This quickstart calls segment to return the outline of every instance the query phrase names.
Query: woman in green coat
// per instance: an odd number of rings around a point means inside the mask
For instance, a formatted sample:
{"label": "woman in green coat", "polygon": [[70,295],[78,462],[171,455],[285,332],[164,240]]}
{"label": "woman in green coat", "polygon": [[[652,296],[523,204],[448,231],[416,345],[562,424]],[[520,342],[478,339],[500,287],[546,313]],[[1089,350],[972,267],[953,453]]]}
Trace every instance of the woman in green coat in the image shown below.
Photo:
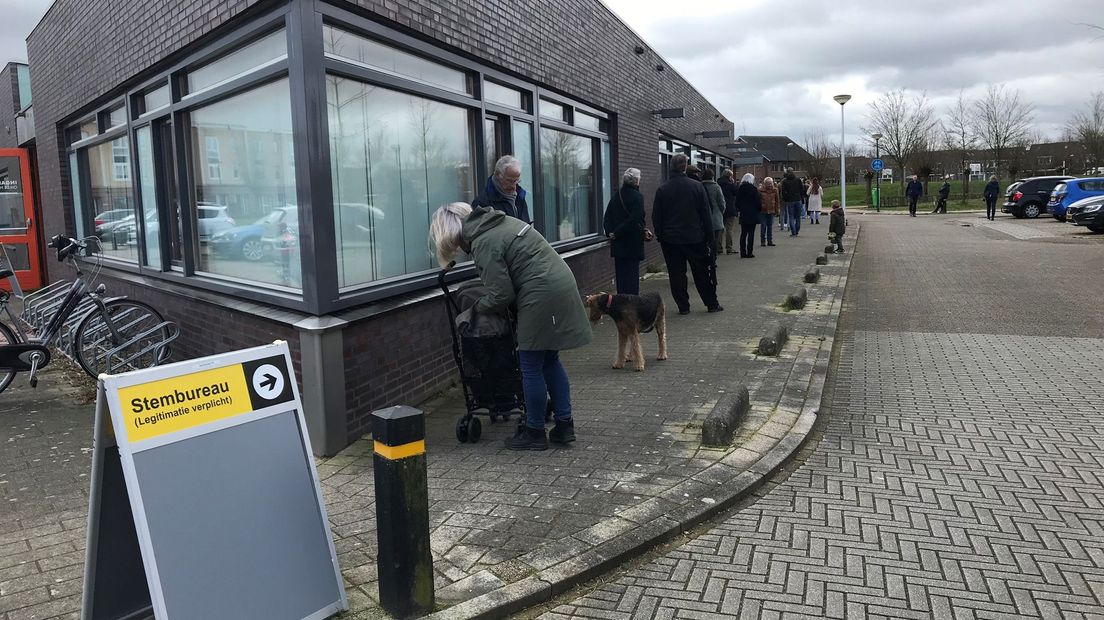
{"label": "woman in green coat", "polygon": [[[487,207],[471,208],[467,203],[452,203],[438,209],[432,217],[430,237],[442,266],[448,264],[461,249],[470,255],[488,292],[473,307],[479,313],[504,313],[512,306],[516,307],[519,358],[526,404],[526,421],[515,436],[506,440],[506,447],[513,450],[546,450],[549,441],[564,444],[575,440],[568,376],[559,359],[559,351],[586,345],[591,341],[591,330],[573,274],[560,256],[531,225]],[[544,413],[550,396],[556,425],[546,438],[544,427]]]}

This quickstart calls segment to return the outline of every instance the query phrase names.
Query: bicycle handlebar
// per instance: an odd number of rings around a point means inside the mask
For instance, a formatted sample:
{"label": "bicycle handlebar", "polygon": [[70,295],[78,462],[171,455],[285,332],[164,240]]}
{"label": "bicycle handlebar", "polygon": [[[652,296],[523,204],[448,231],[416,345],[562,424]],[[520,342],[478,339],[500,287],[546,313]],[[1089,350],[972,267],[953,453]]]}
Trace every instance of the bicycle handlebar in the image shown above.
{"label": "bicycle handlebar", "polygon": [[56,248],[58,261],[61,262],[72,256],[75,251],[88,249],[87,241],[92,237],[79,240],[62,235],[56,235],[47,243],[47,247]]}

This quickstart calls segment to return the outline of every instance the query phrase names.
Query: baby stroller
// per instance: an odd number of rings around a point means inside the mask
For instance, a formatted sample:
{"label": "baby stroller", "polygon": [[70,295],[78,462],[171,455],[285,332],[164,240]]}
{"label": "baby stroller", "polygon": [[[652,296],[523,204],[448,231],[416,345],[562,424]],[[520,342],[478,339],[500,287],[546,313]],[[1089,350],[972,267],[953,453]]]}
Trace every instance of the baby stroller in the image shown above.
{"label": "baby stroller", "polygon": [[460,443],[477,442],[481,435],[481,423],[477,415],[487,415],[493,423],[499,419],[508,420],[511,414],[519,415],[523,424],[525,413],[525,403],[517,351],[516,326],[511,316],[474,313],[473,306],[487,290],[474,281],[461,284],[454,294],[445,283],[446,274],[456,265],[454,260],[438,274],[438,284],[444,294],[446,309],[453,341],[453,354],[460,373],[467,413],[456,422],[456,437]]}

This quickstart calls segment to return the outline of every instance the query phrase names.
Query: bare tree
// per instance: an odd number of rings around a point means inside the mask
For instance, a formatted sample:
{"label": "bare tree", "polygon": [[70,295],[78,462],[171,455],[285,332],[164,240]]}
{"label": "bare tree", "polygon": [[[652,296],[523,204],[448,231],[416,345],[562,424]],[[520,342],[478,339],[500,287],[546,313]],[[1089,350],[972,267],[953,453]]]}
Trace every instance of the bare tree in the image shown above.
{"label": "bare tree", "polygon": [[944,141],[947,148],[958,154],[960,163],[957,172],[963,175],[963,196],[968,195],[969,191],[970,172],[968,168],[968,160],[970,153],[976,149],[978,143],[972,127],[971,116],[972,103],[964,97],[964,93],[960,91],[954,105],[948,111],[941,126],[944,134]]}
{"label": "bare tree", "polygon": [[805,149],[812,156],[807,165],[807,171],[809,175],[823,180],[832,169],[832,160],[838,156],[838,147],[827,139],[822,129],[817,129],[805,136]]}
{"label": "bare tree", "polygon": [[1086,155],[1086,167],[1090,169],[1104,165],[1104,91],[1096,91],[1090,95],[1089,100],[1083,109],[1076,112],[1067,125],[1067,129],[1072,140],[1079,142]]}
{"label": "bare tree", "polygon": [[972,127],[980,143],[990,150],[995,163],[995,171],[999,173],[1002,165],[1007,167],[1010,150],[1022,144],[1031,134],[1034,112],[1033,106],[1029,103],[1021,100],[1019,91],[1005,91],[1004,85],[992,85],[988,87],[985,95],[973,103]]}
{"label": "bare tree", "polygon": [[[893,160],[903,175],[908,173],[910,164],[918,151],[930,142],[938,123],[934,109],[923,92],[911,97],[903,88],[887,93],[871,104],[865,124],[861,129],[868,136],[874,133],[880,133],[882,148],[886,156]],[[873,144],[873,139],[867,138],[868,143]]]}

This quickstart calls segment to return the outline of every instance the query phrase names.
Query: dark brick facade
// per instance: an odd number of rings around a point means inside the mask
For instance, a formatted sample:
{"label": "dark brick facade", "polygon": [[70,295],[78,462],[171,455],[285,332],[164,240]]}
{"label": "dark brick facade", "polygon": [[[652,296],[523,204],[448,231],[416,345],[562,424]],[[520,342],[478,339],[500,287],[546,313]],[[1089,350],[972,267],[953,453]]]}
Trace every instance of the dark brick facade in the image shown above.
{"label": "dark brick facade", "polygon": [[[732,140],[701,140],[699,132],[733,128],[726,119],[598,0],[563,0],[421,2],[413,0],[362,0],[338,5],[418,38],[612,113],[613,174],[631,166],[643,170],[642,192],[650,199],[658,185],[657,142],[660,132],[707,147]],[[229,22],[285,4],[253,0],[183,0],[170,11],[161,4],[134,0],[57,0],[27,41],[35,83],[36,126],[44,217],[48,231],[74,228],[61,123],[108,101],[232,27]],[[423,299],[382,313],[356,312],[369,317],[351,322],[343,331],[349,442],[365,431],[365,416],[377,407],[398,403],[414,404],[448,384],[454,376],[449,335],[440,298]],[[268,342],[277,337],[287,339],[297,352],[298,336],[286,310],[272,309],[282,319],[266,322],[263,312],[235,310],[206,293],[199,299],[130,275],[124,282],[105,270],[103,277],[112,293],[130,294],[166,310],[167,317],[179,321],[183,333],[178,359]],[[604,246],[577,252],[567,258],[584,292],[609,287],[613,267]],[[663,120],[650,114],[655,109],[683,106],[687,118]],[[659,244],[649,244],[649,262],[660,261]],[[69,277],[51,264],[52,277]]]}
{"label": "dark brick facade", "polygon": [[15,63],[8,63],[0,72],[0,148],[14,148],[18,146],[15,115],[20,111],[19,103],[18,78]]}

